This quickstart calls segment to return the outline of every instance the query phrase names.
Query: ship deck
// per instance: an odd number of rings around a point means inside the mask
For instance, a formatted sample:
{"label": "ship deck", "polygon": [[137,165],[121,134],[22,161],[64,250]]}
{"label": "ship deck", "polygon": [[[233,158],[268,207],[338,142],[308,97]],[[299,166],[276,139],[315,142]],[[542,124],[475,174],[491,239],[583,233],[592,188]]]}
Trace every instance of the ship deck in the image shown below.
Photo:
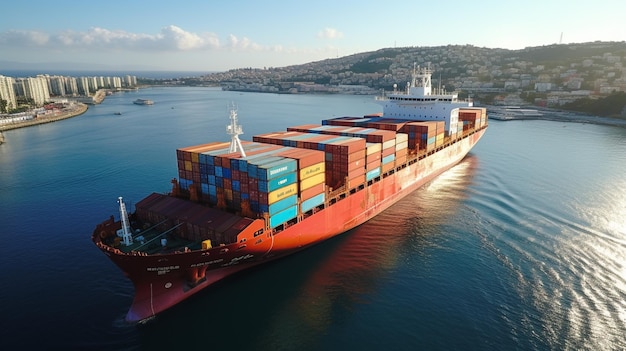
{"label": "ship deck", "polygon": [[[201,243],[196,241],[187,240],[177,235],[171,235],[169,231],[162,232],[154,228],[149,228],[149,229],[139,232],[133,235],[133,244],[127,246],[125,245],[118,245],[117,248],[124,253],[129,253],[133,251],[143,253],[148,255],[174,253],[175,252],[184,252],[190,250],[197,250],[201,248]],[[161,241],[165,238],[165,242]]]}
{"label": "ship deck", "polygon": [[[252,220],[243,216],[227,212],[179,198],[154,193],[136,205],[146,211],[151,212],[146,223],[137,218],[138,210],[131,219],[133,244],[127,246],[120,243],[120,237],[110,237],[104,241],[106,245],[113,247],[126,254],[153,255],[202,250],[202,240],[210,239],[214,246],[226,245],[236,241],[236,234]],[[344,185],[328,193],[325,203],[320,208],[331,207],[335,203],[380,181],[389,175],[444,149],[457,142],[485,128],[486,126],[473,130],[464,131],[458,138],[453,139],[446,137],[441,145],[428,151],[424,150],[409,155],[406,162],[387,172],[355,188],[349,189]],[[197,222],[211,227],[210,231],[224,234],[208,237],[204,235],[200,237],[180,234],[185,231],[184,227]],[[282,231],[282,226],[274,229],[275,233]],[[135,228],[143,228],[141,231]],[[307,217],[306,213],[303,218]]]}

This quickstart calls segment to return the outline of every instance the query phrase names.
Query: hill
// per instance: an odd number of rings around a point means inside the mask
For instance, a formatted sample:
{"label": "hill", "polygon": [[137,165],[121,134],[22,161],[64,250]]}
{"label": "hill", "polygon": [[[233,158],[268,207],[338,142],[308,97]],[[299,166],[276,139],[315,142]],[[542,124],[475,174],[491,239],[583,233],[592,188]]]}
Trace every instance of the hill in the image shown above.
{"label": "hill", "polygon": [[470,45],[452,45],[432,47],[413,47],[389,48],[303,64],[276,68],[241,68],[206,75],[198,79],[197,84],[221,85],[223,89],[230,90],[282,93],[327,93],[346,92],[374,94],[382,90],[391,91],[395,85],[401,88],[409,81],[414,65],[429,65],[433,70],[433,86],[458,91],[461,97],[470,96],[486,104],[523,104],[529,102],[536,105],[558,107],[584,98],[594,100],[619,91],[626,92],[626,42],[587,42],[589,43],[558,44],[514,50],[478,47]]}

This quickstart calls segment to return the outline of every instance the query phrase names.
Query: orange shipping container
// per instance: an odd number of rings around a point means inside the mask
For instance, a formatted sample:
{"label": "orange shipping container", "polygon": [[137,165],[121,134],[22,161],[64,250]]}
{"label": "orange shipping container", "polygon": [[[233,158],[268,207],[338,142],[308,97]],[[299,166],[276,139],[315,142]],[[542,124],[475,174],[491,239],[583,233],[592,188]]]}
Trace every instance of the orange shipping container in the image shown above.
{"label": "orange shipping container", "polygon": [[319,163],[324,161],[324,152],[322,151],[306,149],[301,149],[293,148],[295,149],[290,149],[278,154],[280,156],[291,158],[297,160],[299,169],[303,169]]}
{"label": "orange shipping container", "polygon": [[370,171],[376,168],[380,167],[381,163],[382,163],[380,157],[379,159],[371,161],[366,164],[366,172]]}
{"label": "orange shipping container", "polygon": [[395,152],[395,158],[397,159],[398,157],[405,156],[408,154],[408,149],[401,149],[403,150],[399,150]]}
{"label": "orange shipping container", "polygon": [[382,167],[382,173],[385,173],[395,168],[395,164],[394,162],[390,162],[386,164],[383,164]]}
{"label": "orange shipping container", "polygon": [[349,179],[347,185],[348,188],[353,188],[358,186],[364,183],[365,181],[365,173],[362,174],[357,176]]}
{"label": "orange shipping container", "polygon": [[305,190],[301,190],[300,195],[301,201],[304,201],[316,195],[325,191],[325,184],[326,183],[322,182],[309,188]]}
{"label": "orange shipping container", "polygon": [[350,172],[357,169],[361,168],[364,169],[366,164],[365,162],[365,158],[362,158],[348,163],[348,171]]}
{"label": "orange shipping container", "polygon": [[395,146],[392,146],[392,147],[384,149],[382,151],[381,157],[383,158],[390,155],[395,153]]}
{"label": "orange shipping container", "polygon": [[228,142],[214,142],[210,143],[181,148],[177,149],[184,152],[193,152],[200,153],[220,148],[228,147],[230,143]]}
{"label": "orange shipping container", "polygon": [[369,154],[366,157],[366,163],[372,162],[373,161],[382,159],[382,153],[380,152],[375,152],[377,153]]}
{"label": "orange shipping container", "polygon": [[407,155],[405,154],[406,155],[396,156],[395,163],[395,165],[398,166],[403,164],[406,163],[407,159]]}

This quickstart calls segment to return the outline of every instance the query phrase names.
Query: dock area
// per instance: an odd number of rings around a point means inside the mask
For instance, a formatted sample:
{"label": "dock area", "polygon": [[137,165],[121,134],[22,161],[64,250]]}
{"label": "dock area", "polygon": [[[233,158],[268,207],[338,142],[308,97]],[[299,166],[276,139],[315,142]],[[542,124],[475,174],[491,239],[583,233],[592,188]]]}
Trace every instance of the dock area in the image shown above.
{"label": "dock area", "polygon": [[38,116],[32,119],[0,125],[0,131],[4,131],[21,128],[27,127],[40,124],[49,123],[61,120],[78,116],[83,114],[88,110],[88,106],[83,103],[72,103],[67,107],[57,111],[49,115]]}

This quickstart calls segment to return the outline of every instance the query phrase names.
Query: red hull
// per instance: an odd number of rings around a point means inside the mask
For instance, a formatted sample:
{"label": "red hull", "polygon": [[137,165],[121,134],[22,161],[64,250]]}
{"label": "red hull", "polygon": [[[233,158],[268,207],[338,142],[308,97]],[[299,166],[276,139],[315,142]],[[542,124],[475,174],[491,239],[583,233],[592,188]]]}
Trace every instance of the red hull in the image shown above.
{"label": "red hull", "polygon": [[[255,242],[244,245],[236,243],[207,250],[155,255],[135,255],[125,254],[100,242],[98,236],[94,234],[94,240],[100,249],[120,267],[134,284],[135,294],[132,305],[126,317],[127,321],[139,321],[153,316],[173,306],[222,278],[251,267],[292,253],[340,234],[369,220],[402,198],[461,161],[482,136],[487,128],[486,127],[412,164],[400,169],[365,188],[346,197],[274,235],[260,235]],[[188,283],[195,277],[197,282],[192,284]]]}

